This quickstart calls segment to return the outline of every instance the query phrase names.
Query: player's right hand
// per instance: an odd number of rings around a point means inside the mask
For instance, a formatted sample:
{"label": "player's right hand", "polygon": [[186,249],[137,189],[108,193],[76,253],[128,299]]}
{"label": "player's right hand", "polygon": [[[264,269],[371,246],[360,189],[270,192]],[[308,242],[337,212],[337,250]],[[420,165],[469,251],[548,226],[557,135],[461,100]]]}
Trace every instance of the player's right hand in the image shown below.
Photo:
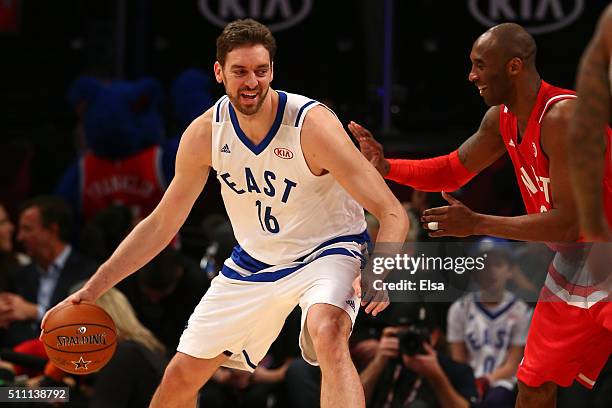
{"label": "player's right hand", "polygon": [[42,340],[43,329],[48,316],[56,310],[68,304],[78,304],[84,301],[95,302],[96,298],[87,288],[82,288],[62,301],[57,304],[46,312],[41,321],[40,327],[41,329],[41,333],[39,337]]}
{"label": "player's right hand", "polygon": [[370,131],[352,120],[348,125],[348,129],[359,144],[359,148],[362,153],[379,172],[384,177],[389,173],[390,167],[389,162],[385,159],[382,145],[376,141]]}

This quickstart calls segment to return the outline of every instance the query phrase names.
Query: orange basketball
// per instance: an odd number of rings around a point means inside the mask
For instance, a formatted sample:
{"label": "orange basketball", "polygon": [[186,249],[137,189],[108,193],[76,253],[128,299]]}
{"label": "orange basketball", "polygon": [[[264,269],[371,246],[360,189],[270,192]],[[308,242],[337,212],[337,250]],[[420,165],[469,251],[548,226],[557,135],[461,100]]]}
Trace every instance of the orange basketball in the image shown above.
{"label": "orange basketball", "polygon": [[42,340],[49,359],[61,370],[74,374],[87,374],[98,371],[111,359],[116,347],[116,330],[113,320],[105,310],[95,304],[88,302],[82,302],[78,304],[70,304],[59,308],[48,316],[43,329]]}

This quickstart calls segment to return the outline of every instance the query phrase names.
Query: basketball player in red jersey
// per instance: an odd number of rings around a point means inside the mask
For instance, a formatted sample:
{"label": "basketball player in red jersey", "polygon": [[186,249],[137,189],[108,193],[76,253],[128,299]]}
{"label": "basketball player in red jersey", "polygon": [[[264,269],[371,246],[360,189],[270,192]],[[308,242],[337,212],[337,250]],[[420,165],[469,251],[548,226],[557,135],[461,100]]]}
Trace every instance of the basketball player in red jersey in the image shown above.
{"label": "basketball player in red jersey", "polygon": [[[612,118],[612,5],[609,5],[601,16],[597,29],[582,58],[577,78],[577,91],[579,96],[574,119],[570,128],[571,154],[570,161],[573,185],[582,230],[586,237],[595,241],[612,241],[612,232],[606,221],[603,209],[612,205],[602,199],[602,181],[605,164],[612,162],[612,156],[602,154],[605,147],[604,133],[601,131]],[[611,200],[612,196],[604,193],[603,197]],[[612,189],[612,185],[608,184],[603,191]]]}
{"label": "basketball player in red jersey", "polygon": [[[367,130],[351,121],[349,128],[358,141],[362,152],[386,178],[425,191],[441,191],[449,206],[425,210],[422,220],[432,237],[451,236],[487,235],[523,241],[571,242],[579,240],[580,234],[567,166],[567,132],[573,114],[576,96],[574,92],[552,86],[541,79],[535,66],[536,46],[534,39],[518,24],[506,23],[492,28],[479,37],[474,44],[470,56],[472,66],[468,79],[476,85],[486,104],[491,106],[485,115],[478,130],[455,151],[448,155],[425,160],[388,160],[384,158],[382,147]],[[555,407],[557,385],[568,386],[575,379],[587,387],[592,387],[612,348],[612,305],[605,300],[608,294],[587,283],[571,281],[562,256],[558,255],[551,266],[542,295],[548,301],[540,301],[535,310],[523,360],[518,370],[519,388],[517,407]],[[514,217],[499,217],[476,213],[445,192],[456,190],[505,153],[510,154],[528,215]],[[609,165],[605,173],[612,178]]]}

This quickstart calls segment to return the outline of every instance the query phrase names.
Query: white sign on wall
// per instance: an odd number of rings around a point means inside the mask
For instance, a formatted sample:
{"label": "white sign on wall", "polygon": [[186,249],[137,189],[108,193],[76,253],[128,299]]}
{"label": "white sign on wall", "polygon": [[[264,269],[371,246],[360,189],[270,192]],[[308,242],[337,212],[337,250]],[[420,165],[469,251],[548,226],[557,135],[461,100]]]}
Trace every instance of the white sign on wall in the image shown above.
{"label": "white sign on wall", "polygon": [[199,9],[205,18],[212,23],[222,28],[229,22],[237,19],[252,18],[257,20],[267,25],[271,31],[279,31],[292,27],[307,17],[311,10],[313,0],[198,0]]}
{"label": "white sign on wall", "polygon": [[543,34],[559,30],[574,22],[582,13],[584,9],[584,0],[468,0],[468,8],[473,17],[484,26],[490,27],[503,22],[515,22],[523,26],[532,34]]}

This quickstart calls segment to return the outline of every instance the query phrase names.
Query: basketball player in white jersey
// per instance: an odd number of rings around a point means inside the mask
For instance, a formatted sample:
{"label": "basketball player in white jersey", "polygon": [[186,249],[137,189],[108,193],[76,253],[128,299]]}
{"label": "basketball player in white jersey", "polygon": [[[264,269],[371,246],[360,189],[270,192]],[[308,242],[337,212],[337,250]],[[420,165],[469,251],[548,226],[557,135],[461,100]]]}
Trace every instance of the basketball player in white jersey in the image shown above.
{"label": "basketball player in white jersey", "polygon": [[603,155],[605,148],[605,133],[601,131],[607,124],[612,123],[612,5],[609,5],[601,15],[596,31],[582,57],[577,77],[577,90],[578,96],[574,118],[571,124],[569,135],[572,147],[570,151],[570,166],[574,192],[582,231],[589,240],[598,241],[612,241],[612,219],[606,220],[606,207],[612,207],[612,202],[604,201],[601,182],[604,176],[605,161],[612,161],[612,156]]}
{"label": "basketball player in white jersey", "polygon": [[176,175],[156,209],[136,227],[79,292],[61,303],[93,301],[118,282],[144,265],[168,244],[186,218],[194,202],[202,190],[211,167],[215,169],[221,183],[223,199],[239,244],[193,313],[181,338],[177,353],[169,364],[151,403],[152,407],[194,407],[198,391],[220,365],[253,371],[279,332],[287,315],[298,303],[302,309],[302,329],[299,340],[303,355],[311,364],[320,364],[322,372],[321,402],[323,407],[365,407],[364,396],[357,373],[348,353],[348,339],[360,304],[374,316],[388,305],[365,290],[360,302],[359,272],[367,239],[363,206],[381,222],[377,242],[404,242],[408,227],[407,215],[376,170],[355,147],[334,114],[325,107],[305,97],[271,89],[275,40],[266,27],[252,20],[239,20],[227,25],[217,40],[217,60],[213,68],[217,82],[223,83],[227,95],[191,124],[182,137],[176,161]]}

